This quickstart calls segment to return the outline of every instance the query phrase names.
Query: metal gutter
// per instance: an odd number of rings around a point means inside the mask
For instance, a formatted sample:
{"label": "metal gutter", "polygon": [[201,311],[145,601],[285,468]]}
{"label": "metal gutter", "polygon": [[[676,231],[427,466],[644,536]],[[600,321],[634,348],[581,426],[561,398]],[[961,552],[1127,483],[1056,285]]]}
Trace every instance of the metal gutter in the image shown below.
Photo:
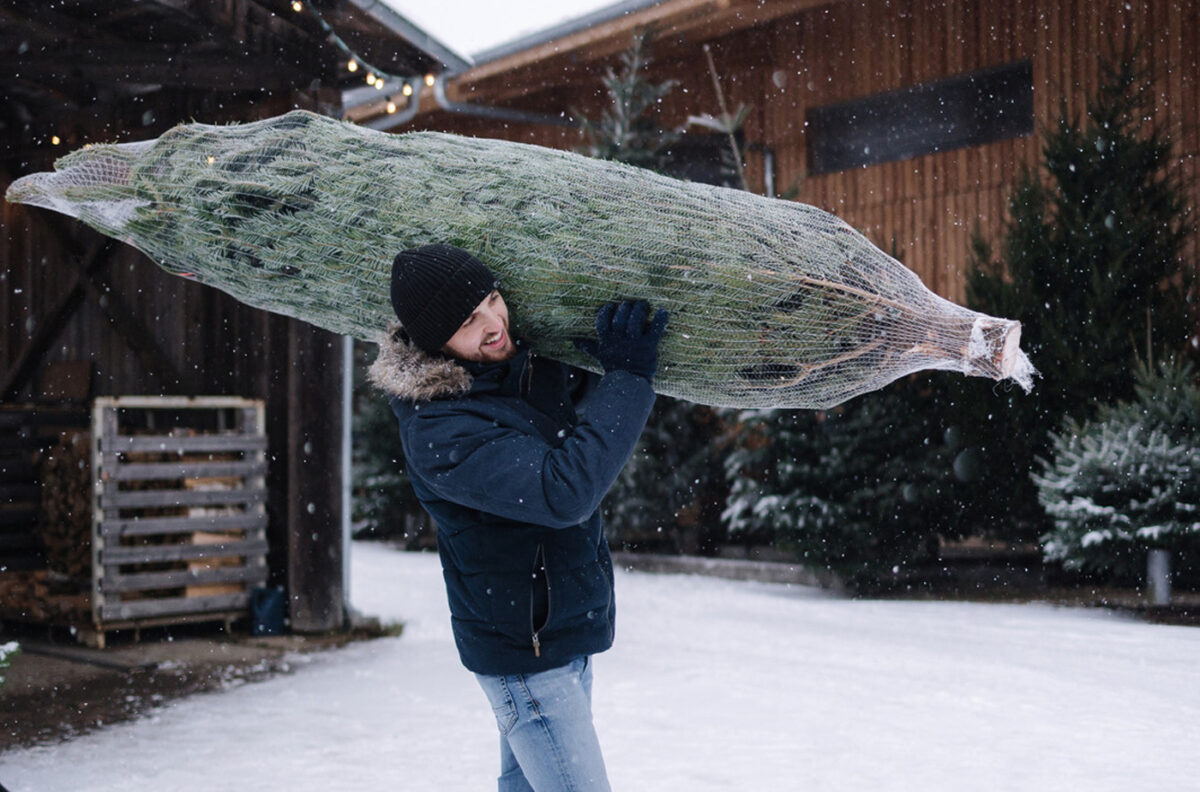
{"label": "metal gutter", "polygon": [[[500,121],[557,126],[578,126],[580,122],[564,112],[556,115],[505,107],[452,101],[447,96],[446,81],[462,75],[475,66],[501,59],[659,4],[665,0],[624,0],[479,53],[469,60],[457,55],[379,0],[349,0],[364,11],[373,14],[384,24],[442,61],[448,68],[435,77],[432,93],[438,107],[447,112],[482,117]],[[419,83],[412,83],[415,90],[403,112],[378,116],[360,124],[383,132],[399,126],[415,117],[419,110]],[[384,89],[364,88],[343,95],[343,109],[359,107],[402,89],[402,83],[395,88],[385,85]],[[435,49],[459,59],[453,65],[442,55],[436,53]]]}
{"label": "metal gutter", "polygon": [[579,125],[580,121],[564,113],[554,115],[505,107],[450,101],[447,96],[445,86],[447,75],[443,74],[435,78],[433,89],[434,96],[438,106],[449,112],[485,117],[497,120],[546,125],[574,127]]}
{"label": "metal gutter", "polygon": [[[432,89],[433,96],[438,106],[447,112],[483,117],[500,121],[545,125],[573,127],[579,125],[579,121],[565,114],[555,115],[504,107],[451,101],[446,94],[446,74],[436,76]],[[420,87],[424,84],[422,80],[407,81],[414,89],[404,110],[395,113],[379,115],[358,124],[379,131],[386,131],[406,123],[416,116],[419,110]],[[378,101],[380,92],[386,96],[402,91],[403,83],[387,83],[382,91],[372,88],[354,90],[370,92],[370,99],[349,106],[360,106],[372,101]]]}
{"label": "metal gutter", "polygon": [[[659,4],[665,0],[622,0],[589,13],[483,51],[471,56],[475,67],[522,52]],[[451,71],[436,77],[433,89],[434,98],[440,108],[448,112],[478,116],[502,121],[557,126],[580,126],[580,121],[564,113],[555,115],[498,106],[450,101],[446,93],[446,80],[461,76],[461,73]]]}
{"label": "metal gutter", "polygon": [[559,24],[495,46],[472,55],[473,63],[477,66],[504,58],[509,56],[591,28],[618,18],[662,3],[665,0],[622,0],[579,17],[567,20]]}
{"label": "metal gutter", "polygon": [[471,59],[461,55],[444,44],[410,21],[381,0],[348,0],[351,4],[368,14],[412,44],[438,60],[444,66],[446,71],[457,73],[468,70],[473,64]]}

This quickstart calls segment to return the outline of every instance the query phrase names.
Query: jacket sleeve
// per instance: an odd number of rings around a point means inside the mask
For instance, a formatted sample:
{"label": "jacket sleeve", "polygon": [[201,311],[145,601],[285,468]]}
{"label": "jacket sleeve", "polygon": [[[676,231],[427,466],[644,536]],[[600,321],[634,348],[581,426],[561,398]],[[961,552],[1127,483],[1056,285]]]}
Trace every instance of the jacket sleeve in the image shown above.
{"label": "jacket sleeve", "polygon": [[417,411],[409,425],[404,439],[407,466],[441,499],[511,520],[558,528],[571,527],[584,521],[596,510],[635,447],[653,404],[654,392],[648,380],[621,370],[605,375],[579,405],[580,421],[555,448],[531,428],[503,425],[484,412],[471,410],[468,405],[440,407],[436,402]]}

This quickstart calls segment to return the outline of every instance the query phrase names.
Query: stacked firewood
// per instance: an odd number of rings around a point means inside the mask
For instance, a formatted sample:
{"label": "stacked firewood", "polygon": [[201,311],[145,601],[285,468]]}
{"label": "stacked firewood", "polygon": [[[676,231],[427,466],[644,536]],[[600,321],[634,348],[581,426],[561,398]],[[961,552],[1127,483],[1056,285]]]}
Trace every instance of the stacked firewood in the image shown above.
{"label": "stacked firewood", "polygon": [[31,621],[54,624],[74,624],[86,622],[90,617],[91,602],[88,590],[89,581],[81,581],[45,570],[30,571],[11,571],[0,574],[0,614],[5,618],[21,621]]}
{"label": "stacked firewood", "polygon": [[73,579],[91,579],[91,511],[90,434],[83,432],[63,434],[59,441],[43,455],[41,467],[42,489],[40,523],[48,570]]}

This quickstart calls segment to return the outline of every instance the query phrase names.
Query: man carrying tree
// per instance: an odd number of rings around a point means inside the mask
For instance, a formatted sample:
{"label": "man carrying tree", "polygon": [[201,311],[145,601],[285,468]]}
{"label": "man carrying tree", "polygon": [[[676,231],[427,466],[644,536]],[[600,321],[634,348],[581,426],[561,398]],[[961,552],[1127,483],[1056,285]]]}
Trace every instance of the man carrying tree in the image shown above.
{"label": "man carrying tree", "polygon": [[591,714],[591,656],[612,646],[615,618],[612,564],[599,513],[600,503],[633,450],[655,399],[651,385],[667,314],[660,309],[649,323],[646,302],[610,303],[599,310],[595,340],[575,342],[602,364],[602,377],[536,355],[512,335],[507,308],[490,269],[464,250],[445,245],[427,245],[397,254],[392,268],[391,301],[400,323],[391,332],[371,370],[371,380],[390,396],[415,494],[438,525],[438,542],[457,646],[463,665],[476,675],[493,708],[501,736],[500,790],[608,790],[609,786]]}

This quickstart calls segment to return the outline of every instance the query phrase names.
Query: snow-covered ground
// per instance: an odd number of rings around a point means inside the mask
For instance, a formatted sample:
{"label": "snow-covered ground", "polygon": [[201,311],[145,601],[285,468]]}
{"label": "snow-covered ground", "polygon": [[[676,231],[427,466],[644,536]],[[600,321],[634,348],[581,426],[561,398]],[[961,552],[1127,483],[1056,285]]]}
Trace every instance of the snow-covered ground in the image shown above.
{"label": "snow-covered ground", "polygon": [[[1034,790],[1189,790],[1200,786],[1200,630],[1149,625],[1101,613],[1040,606],[842,600],[803,589],[700,578],[624,573],[618,576],[618,645],[595,661],[595,717],[615,790],[722,790]],[[398,792],[494,789],[496,742],[494,721],[474,678],[459,665],[449,632],[447,607],[436,558],[358,542],[353,549],[353,599],[360,610],[407,623],[402,637],[356,644],[342,650],[296,659],[296,673],[178,701],[138,721],[115,725],[67,743],[0,754],[0,783],[14,792],[64,790],[342,790]]]}

